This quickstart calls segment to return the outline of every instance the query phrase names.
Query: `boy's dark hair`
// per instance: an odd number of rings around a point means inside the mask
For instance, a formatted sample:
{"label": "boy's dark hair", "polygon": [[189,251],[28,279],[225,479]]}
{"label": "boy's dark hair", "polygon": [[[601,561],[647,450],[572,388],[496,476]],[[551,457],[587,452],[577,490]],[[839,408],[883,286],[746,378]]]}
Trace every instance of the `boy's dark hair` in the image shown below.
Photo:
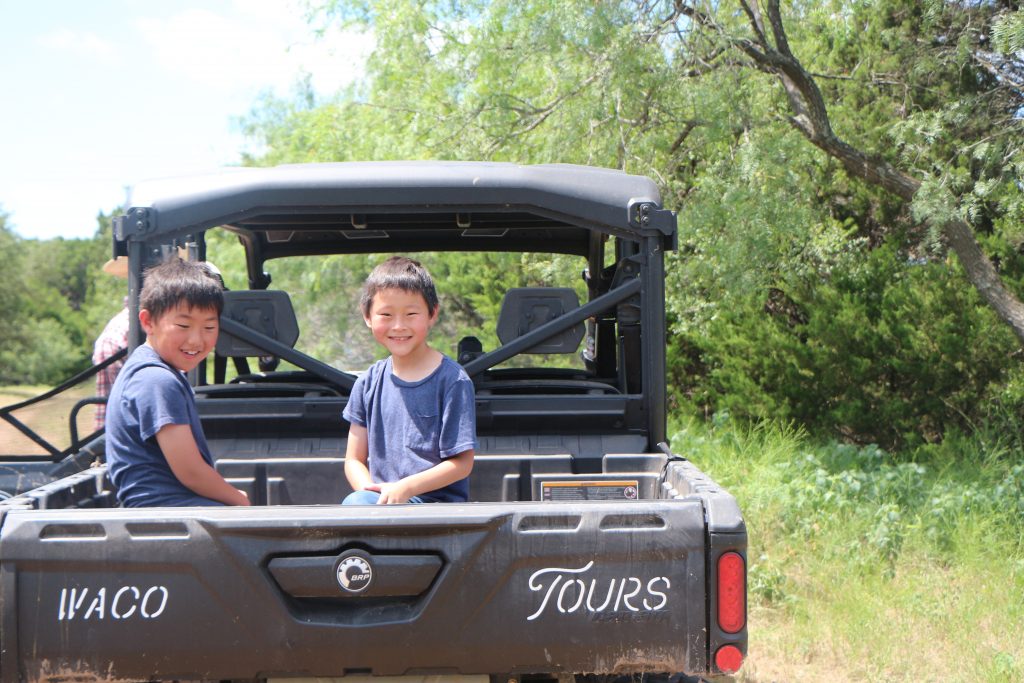
{"label": "boy's dark hair", "polygon": [[424,297],[430,316],[438,309],[439,301],[431,274],[418,261],[402,256],[392,256],[375,267],[364,283],[359,306],[365,316],[369,316],[374,296],[380,291],[386,289],[399,289],[407,292],[418,293]]}
{"label": "boy's dark hair", "polygon": [[146,270],[144,276],[144,282],[140,295],[140,308],[148,310],[153,319],[157,319],[181,303],[185,304],[190,308],[208,309],[214,308],[220,316],[224,305],[222,281],[204,263],[185,261],[177,257],[173,257]]}

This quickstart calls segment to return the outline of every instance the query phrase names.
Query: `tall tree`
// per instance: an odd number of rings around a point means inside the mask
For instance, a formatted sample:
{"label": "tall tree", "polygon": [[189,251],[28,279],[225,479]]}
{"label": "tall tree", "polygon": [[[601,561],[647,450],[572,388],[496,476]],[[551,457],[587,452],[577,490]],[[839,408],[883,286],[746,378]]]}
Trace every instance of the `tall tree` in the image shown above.
{"label": "tall tree", "polygon": [[[983,49],[1000,16],[985,3],[938,0],[793,0],[777,7],[786,24],[787,49],[817,84],[832,131],[853,150],[870,150],[895,173],[921,180],[911,199],[869,182],[815,145],[809,144],[775,71],[766,73],[743,47],[763,50],[742,3],[695,0],[476,0],[448,1],[363,0],[319,3],[314,20],[360,25],[376,37],[365,80],[331,98],[317,99],[302,85],[293,98],[262,100],[246,121],[267,152],[253,163],[319,160],[419,158],[478,158],[528,163],[571,162],[612,167],[657,178],[665,204],[679,212],[681,249],[669,256],[669,298],[676,366],[695,373],[685,381],[707,384],[732,362],[721,355],[754,348],[764,330],[738,328],[748,319],[769,316],[777,346],[760,350],[797,369],[793,381],[812,382],[826,372],[847,383],[805,405],[842,402],[846,388],[868,383],[846,369],[850,357],[835,334],[826,341],[830,352],[802,362],[799,354],[825,343],[812,335],[830,333],[822,320],[846,302],[862,315],[863,352],[910,344],[901,358],[864,358],[862,365],[877,365],[869,391],[906,403],[935,384],[926,376],[953,348],[932,343],[933,334],[959,324],[965,336],[993,342],[975,345],[985,370],[948,412],[962,411],[1007,365],[1013,337],[992,331],[999,321],[975,302],[979,292],[946,257],[948,240],[939,217],[952,216],[967,225],[1010,293],[1020,291],[1024,266],[1016,123],[1012,88],[994,93],[976,58],[1005,73],[1012,59]],[[922,309],[915,301],[952,302],[965,309],[935,329],[917,319],[915,335],[886,329],[900,315]],[[732,375],[750,377],[784,415],[797,415],[803,385],[782,392],[767,370],[757,377],[745,366]],[[711,387],[733,392],[734,405],[744,405],[741,385]],[[763,21],[769,46],[778,51],[769,23]],[[887,298],[879,289],[891,284],[895,294]],[[961,282],[963,297],[948,294]],[[714,395],[705,385],[692,394]]]}
{"label": "tall tree", "polygon": [[[94,339],[112,312],[120,307],[123,294],[97,296],[96,289],[106,292],[118,285],[105,282],[115,279],[101,273],[100,269],[109,252],[109,225],[106,239],[99,233],[93,239],[66,239],[36,240],[19,238],[6,224],[6,216],[0,211],[0,249],[4,255],[5,265],[0,271],[0,314],[5,322],[0,331],[0,383],[52,384],[67,378],[73,372],[88,366]],[[100,215],[100,223],[107,219]]]}
{"label": "tall tree", "polygon": [[7,225],[8,215],[0,209],[0,253],[4,254],[4,267],[0,269],[0,319],[7,322],[0,326],[0,347],[6,347],[10,345],[16,333],[16,325],[22,314],[24,287],[20,244],[20,239]]}
{"label": "tall tree", "polygon": [[[922,20],[922,31],[907,31],[917,39],[913,45],[927,56],[913,61],[912,66],[928,62],[953,84],[951,100],[934,109],[931,149],[923,150],[930,167],[923,178],[890,164],[881,154],[867,152],[850,144],[834,131],[825,98],[817,81],[793,53],[778,0],[738,0],[749,21],[750,37],[732,37],[720,23],[698,8],[681,4],[679,9],[702,23],[711,23],[749,58],[754,67],[776,76],[785,90],[791,113],[789,121],[809,142],[840,162],[848,174],[878,186],[909,203],[915,203],[916,215],[939,233],[959,258],[969,282],[1024,342],[1024,306],[1017,294],[1004,285],[993,263],[980,247],[970,220],[979,223],[979,216],[969,216],[971,194],[985,196],[994,181],[1019,184],[1021,129],[1017,114],[1024,105],[1024,64],[1013,55],[1003,58],[993,54],[986,42],[1000,3],[957,2],[945,0],[922,3],[894,3],[889,12],[893,23],[906,20],[900,13]],[[911,106],[917,98],[912,90],[925,85],[911,70],[895,75],[908,91]],[[998,146],[1002,164],[986,158],[992,146]],[[966,171],[968,178],[957,177],[957,171]],[[962,155],[972,162],[965,165]]]}

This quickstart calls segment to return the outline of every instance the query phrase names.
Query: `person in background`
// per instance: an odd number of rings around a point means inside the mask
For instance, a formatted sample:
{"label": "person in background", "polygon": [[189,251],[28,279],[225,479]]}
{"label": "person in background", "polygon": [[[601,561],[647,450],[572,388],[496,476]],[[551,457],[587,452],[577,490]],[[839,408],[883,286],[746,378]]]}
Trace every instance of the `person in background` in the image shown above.
{"label": "person in background", "polygon": [[[92,357],[92,365],[98,365],[128,346],[129,320],[128,298],[124,297],[122,309],[109,320],[95,342]],[[124,358],[109,365],[98,373],[95,380],[95,392],[97,397],[108,398],[118,373],[124,364]],[[127,257],[119,257],[106,262],[102,269],[105,273],[121,278],[127,279]],[[102,430],[105,424],[106,404],[102,403],[96,406],[94,421],[94,430]]]}

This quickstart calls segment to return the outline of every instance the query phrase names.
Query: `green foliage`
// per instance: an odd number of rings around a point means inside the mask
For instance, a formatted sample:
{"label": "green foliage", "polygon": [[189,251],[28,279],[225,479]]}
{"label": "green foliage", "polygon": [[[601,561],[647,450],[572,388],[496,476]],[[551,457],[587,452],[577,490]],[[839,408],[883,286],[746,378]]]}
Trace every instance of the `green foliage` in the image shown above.
{"label": "green foliage", "polygon": [[862,443],[907,444],[939,439],[951,427],[970,429],[987,418],[985,396],[1004,381],[1014,344],[1012,336],[979,301],[974,291],[963,287],[955,268],[925,261],[909,262],[889,248],[878,248],[853,267],[833,271],[828,280],[794,281],[790,291],[774,290],[767,297],[753,297],[717,314],[691,343],[703,349],[706,375],[689,393],[708,410],[725,410],[735,417],[792,419],[810,427]]}
{"label": "green foliage", "polygon": [[[950,216],[968,221],[1012,290],[1024,293],[1024,196],[1021,121],[1021,12],[1004,3],[952,3],[941,0],[785,2],[784,18],[792,50],[818,80],[834,129],[844,140],[924,181],[912,206],[850,177],[788,125],[789,104],[776,80],[748,68],[729,41],[748,32],[745,16],[730,4],[696,3],[713,21],[703,23],[675,13],[684,3],[570,0],[330,1],[313,3],[311,21],[372,30],[376,43],[363,80],[331,96],[315,94],[307,77],[288,97],[263,96],[240,123],[259,149],[247,163],[430,158],[586,163],[648,175],[660,183],[665,204],[679,214],[681,249],[668,257],[667,285],[671,340],[669,361],[677,400],[706,414],[792,419],[817,432],[865,442],[908,444],[938,440],[951,429],[988,425],[1016,434],[1024,412],[1015,342],[982,306],[948,256],[936,226]],[[109,222],[101,215],[97,240],[42,243],[19,240],[4,227],[0,247],[12,254],[0,292],[0,310],[13,319],[53,320],[84,359],[92,337],[120,304],[124,282],[96,275],[109,245]],[[295,292],[296,306],[305,316],[300,347],[342,367],[358,367],[374,357],[354,301],[370,258],[269,263],[276,285]],[[578,265],[546,257],[425,256],[442,286],[441,334],[448,340],[471,334],[494,348],[493,318],[503,290],[565,273],[578,289]],[[230,287],[244,287],[241,249],[214,236],[210,256],[228,274]],[[13,349],[27,334],[13,325],[0,334],[1,349]]]}
{"label": "green foliage", "polygon": [[[668,105],[675,96],[666,52],[654,40],[638,41],[631,22],[636,15],[626,3],[542,2],[479,2],[425,3],[374,1],[358,3],[326,3],[317,16],[324,21],[336,21],[373,31],[377,47],[367,64],[368,80],[320,104],[301,94],[289,100],[265,99],[246,120],[246,129],[266,150],[257,163],[310,159],[479,158],[527,162],[564,161],[649,170],[653,144],[668,148],[664,140],[647,138],[655,126],[693,117]],[[665,95],[655,110],[647,90]]]}
{"label": "green foliage", "polygon": [[99,223],[95,237],[87,243],[82,244],[82,250],[89,252],[89,257],[85,262],[86,275],[85,296],[81,309],[84,319],[84,326],[87,332],[85,346],[91,356],[92,344],[110,318],[120,310],[128,293],[127,280],[111,276],[101,271],[101,266],[111,257],[112,226],[111,222],[112,214],[100,214],[97,219]]}
{"label": "green foliage", "polygon": [[[834,680],[837,671],[854,680],[916,681],[962,679],[949,671],[969,671],[969,680],[994,681],[1019,680],[1024,672],[1015,644],[1024,637],[1024,541],[1019,524],[1024,496],[1021,465],[1002,444],[954,432],[941,444],[893,453],[872,445],[861,446],[816,440],[803,431],[771,422],[752,428],[722,417],[711,423],[686,422],[670,429],[672,449],[695,461],[738,499],[747,525],[749,624],[752,649],[744,673],[757,681],[767,674],[778,680]],[[908,651],[928,653],[924,659],[905,657]],[[964,649],[964,633],[970,633],[971,647]]]}
{"label": "green foliage", "polygon": [[[766,421],[753,429],[734,421],[720,420],[708,427],[691,422],[676,427],[671,436],[672,450],[694,460],[739,498],[742,507],[773,529],[771,536],[784,535],[799,539],[826,534],[828,530],[843,528],[844,545],[832,546],[835,556],[852,556],[866,567],[880,560],[891,566],[906,549],[903,544],[912,538],[915,547],[938,559],[954,560],[963,526],[984,519],[992,534],[1010,543],[1008,548],[1024,554],[1018,523],[1024,512],[1024,464],[1015,461],[1005,447],[956,430],[943,444],[926,445],[894,454],[873,444],[860,446],[839,442],[816,442],[804,432]],[[763,567],[762,590],[767,595],[783,591],[769,569]]]}
{"label": "green foliage", "polygon": [[672,294],[667,303],[676,331],[700,330],[722,311],[730,309],[744,299],[795,277],[812,280],[828,276],[833,269],[855,261],[856,252],[864,247],[865,239],[858,236],[856,222],[830,215],[828,205],[818,202],[820,188],[836,170],[822,163],[795,132],[779,127],[767,127],[745,133],[731,142],[728,157],[705,160],[706,169],[695,179],[679,209],[681,251],[669,254],[668,289]]}
{"label": "green foliage", "polygon": [[1005,465],[997,461],[967,476],[962,471],[940,472],[929,458],[928,462],[898,462],[877,446],[857,447],[845,444],[836,444],[812,452],[802,453],[791,462],[780,464],[791,485],[780,493],[786,497],[789,515],[784,528],[794,534],[808,533],[813,525],[820,525],[823,517],[858,518],[857,523],[863,525],[862,537],[851,541],[851,546],[839,552],[859,552],[866,563],[880,558],[890,565],[898,558],[905,540],[910,536],[930,546],[935,553],[952,553],[958,530],[965,517],[976,514],[995,520],[1009,529],[1024,512],[1024,465]]}
{"label": "green foliage", "polygon": [[[372,30],[376,43],[363,81],[319,101],[305,82],[291,98],[263,100],[244,122],[265,153],[252,163],[316,160],[424,158],[586,163],[650,175],[661,183],[665,205],[679,212],[681,250],[669,256],[667,291],[672,340],[669,359],[679,400],[738,416],[792,418],[819,432],[898,444],[939,439],[947,429],[1014,412],[998,389],[1013,364],[1013,341],[981,307],[960,272],[949,264],[936,226],[955,216],[973,225],[1010,287],[1024,293],[1024,201],[1022,197],[1019,58],[1013,48],[1019,13],[998,13],[997,4],[907,0],[786,2],[785,21],[790,43],[806,68],[817,76],[835,131],[852,145],[924,180],[913,206],[850,177],[791,128],[789,104],[776,80],[745,67],[729,41],[750,29],[732,4],[694,3],[713,18],[704,24],[675,13],[683,3],[588,2],[584,0],[427,2],[363,0],[315,4],[312,20]],[[470,333],[479,314],[495,306],[496,291],[515,282],[503,272],[492,293],[479,288],[495,264],[472,262],[444,269],[453,334]]]}
{"label": "green foliage", "polygon": [[0,269],[0,316],[6,323],[0,327],[0,348],[8,348],[16,334],[16,323],[22,313],[25,297],[23,277],[22,255],[18,247],[19,241],[17,237],[6,225],[7,215],[0,209],[0,251],[4,256],[4,267]]}
{"label": "green foliage", "polygon": [[442,304],[450,314],[447,337],[456,340],[464,336],[476,336],[487,350],[500,346],[495,327],[505,292],[514,287],[548,286],[574,287],[581,301],[586,301],[585,289],[580,274],[587,264],[577,257],[561,255],[546,255],[483,253],[422,256],[441,288]]}
{"label": "green foliage", "polygon": [[1024,48],[1024,10],[1018,10],[1000,15],[993,25],[992,36],[994,44],[998,50],[1005,54],[1012,54],[1021,52]]}
{"label": "green foliage", "polygon": [[[820,79],[836,129],[844,137],[926,183],[914,200],[914,218],[940,224],[954,217],[963,218],[983,235],[992,234],[1019,244],[1020,226],[999,219],[1010,214],[1019,214],[1022,199],[1020,157],[1023,140],[1019,112],[1024,104],[1020,75],[1024,63],[1016,51],[992,52],[991,42],[1008,49],[1019,29],[1019,12],[998,14],[998,3],[953,3],[942,0],[890,0],[880,3],[830,2],[809,16],[809,29],[829,38],[814,38],[800,43],[811,69],[844,76],[834,80]],[[936,229],[922,236],[930,246],[938,246]],[[803,35],[795,20],[789,26]],[[848,11],[836,14],[839,5]]]}
{"label": "green foliage", "polygon": [[[465,336],[476,336],[487,350],[499,346],[495,327],[503,296],[509,288],[541,285],[575,287],[582,301],[586,293],[580,275],[586,263],[577,257],[544,254],[454,253],[443,254],[411,253],[411,257],[421,260],[437,281],[441,316],[431,336],[431,344],[449,355],[455,356],[457,340]],[[281,259],[269,262],[266,269],[272,277],[271,288],[289,291],[299,321],[300,335],[297,348],[336,367],[360,371],[383,353],[368,333],[359,309],[360,289],[369,272],[388,255],[376,254],[351,254]],[[235,290],[249,286],[238,275],[244,272],[244,253],[227,232],[214,230],[207,233],[207,255],[227,276],[226,286]]]}
{"label": "green foliage", "polygon": [[84,350],[61,323],[53,318],[29,318],[18,325],[15,333],[0,352],[0,384],[31,384],[54,385],[91,364],[83,360]]}
{"label": "green foliage", "polygon": [[0,246],[5,258],[5,268],[0,272],[0,314],[6,322],[0,333],[0,383],[55,384],[90,365],[93,341],[112,314],[120,309],[124,292],[107,297],[98,295],[112,285],[99,284],[105,280],[119,283],[123,291],[124,282],[101,273],[100,269],[109,252],[109,224],[106,238],[101,234],[92,239],[67,240],[57,239],[42,241],[21,239],[7,228],[0,212]]}
{"label": "green foliage", "polygon": [[[96,239],[84,240],[66,240],[58,238],[45,241],[26,240],[22,244],[27,292],[31,303],[30,318],[37,320],[53,319],[70,341],[73,347],[83,349],[91,346],[94,337],[84,310],[92,281],[99,273],[109,248],[104,249]],[[75,354],[68,367],[82,367],[82,353]],[[114,312],[121,307],[119,300]]]}

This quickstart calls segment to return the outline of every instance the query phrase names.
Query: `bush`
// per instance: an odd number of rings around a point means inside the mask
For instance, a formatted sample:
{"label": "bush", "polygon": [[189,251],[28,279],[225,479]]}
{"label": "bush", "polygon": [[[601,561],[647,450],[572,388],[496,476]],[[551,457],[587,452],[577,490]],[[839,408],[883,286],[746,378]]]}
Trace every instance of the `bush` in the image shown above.
{"label": "bush", "polygon": [[1018,357],[1003,382],[992,384],[978,410],[981,416],[977,426],[978,435],[990,441],[1000,443],[1017,452],[1024,452],[1024,432],[1021,427],[1024,423],[1024,370]]}
{"label": "bush", "polygon": [[90,359],[59,322],[51,318],[35,319],[29,318],[18,328],[8,347],[0,351],[0,384],[31,384],[54,385],[89,366]]}
{"label": "bush", "polygon": [[[751,297],[710,321],[701,340],[685,339],[675,342],[678,349],[689,343],[701,347],[706,374],[697,378],[680,378],[692,386],[691,398],[705,413],[726,410],[736,418],[793,420],[819,434],[894,448],[939,440],[951,428],[972,428],[998,407],[1006,416],[1019,415],[1024,402],[1024,379],[1000,400],[988,395],[1004,380],[1015,361],[1010,357],[1017,345],[1009,330],[985,307],[953,266],[940,262],[910,263],[893,249],[885,247],[870,252],[860,266],[818,282],[808,279],[761,297]],[[693,367],[691,351],[685,366],[677,362],[673,368]]]}

